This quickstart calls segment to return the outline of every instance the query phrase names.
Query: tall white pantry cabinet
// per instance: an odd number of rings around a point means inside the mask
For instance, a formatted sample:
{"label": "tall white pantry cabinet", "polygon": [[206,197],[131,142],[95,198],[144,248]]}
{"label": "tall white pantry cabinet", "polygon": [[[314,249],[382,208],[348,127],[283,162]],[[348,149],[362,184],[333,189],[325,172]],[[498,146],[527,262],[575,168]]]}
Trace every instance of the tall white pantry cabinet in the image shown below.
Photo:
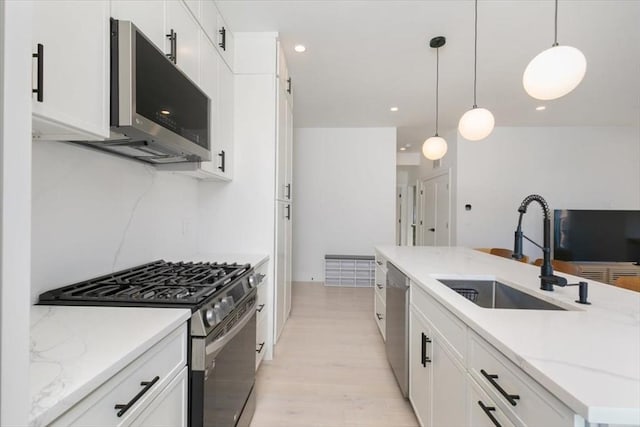
{"label": "tall white pantry cabinet", "polygon": [[[274,245],[272,258],[274,291],[272,343],[276,343],[291,312],[291,290],[292,222],[295,215],[292,176],[293,110],[293,83],[287,69],[285,58],[279,42],[277,33],[235,33],[235,72],[236,108],[234,114],[236,130],[251,129],[250,134],[254,136],[254,141],[241,141],[245,132],[239,132],[237,144],[269,144],[268,154],[273,157],[264,159],[263,168],[267,170],[275,164],[274,179],[261,180],[259,188],[252,189],[258,194],[265,195],[270,194],[273,201],[274,214],[273,241]],[[251,111],[243,111],[242,105],[251,105]],[[255,171],[261,175],[264,171]]]}

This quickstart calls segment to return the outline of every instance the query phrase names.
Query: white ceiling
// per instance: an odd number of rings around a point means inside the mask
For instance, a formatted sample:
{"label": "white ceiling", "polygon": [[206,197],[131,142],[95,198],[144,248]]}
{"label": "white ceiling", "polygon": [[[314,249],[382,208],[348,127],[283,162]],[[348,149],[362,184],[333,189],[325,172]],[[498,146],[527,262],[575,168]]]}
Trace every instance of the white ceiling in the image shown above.
{"label": "white ceiling", "polygon": [[[436,51],[427,45],[432,37],[444,35],[448,43],[440,49],[440,129],[455,129],[460,116],[473,105],[473,20],[474,2],[470,0],[376,0],[372,1],[316,0],[269,1],[223,0],[216,3],[233,31],[279,31],[294,84],[295,127],[398,127],[398,146],[411,142],[413,150],[418,150],[425,138],[435,131],[435,83]],[[478,106],[491,109],[499,126],[640,125],[640,0],[559,0],[558,42],[579,48],[587,57],[587,73],[581,85],[570,94],[558,100],[541,102],[527,96],[521,84],[522,74],[530,59],[553,44],[554,1],[550,0],[479,0],[478,5]],[[296,43],[306,44],[307,52],[301,54],[292,51]],[[547,105],[546,111],[535,111],[535,106]],[[390,106],[399,106],[399,112],[389,112]]]}

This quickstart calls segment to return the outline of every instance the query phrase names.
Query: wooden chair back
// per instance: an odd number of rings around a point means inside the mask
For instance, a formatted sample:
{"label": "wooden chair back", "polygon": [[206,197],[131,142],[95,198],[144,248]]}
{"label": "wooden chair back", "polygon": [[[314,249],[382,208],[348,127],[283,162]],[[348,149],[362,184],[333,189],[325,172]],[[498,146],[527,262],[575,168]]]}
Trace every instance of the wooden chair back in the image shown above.
{"label": "wooden chair back", "polygon": [[491,248],[474,248],[474,250],[490,254]]}
{"label": "wooden chair back", "polygon": [[618,287],[624,288],[638,292],[640,292],[640,276],[623,276],[616,279],[615,284]]}
{"label": "wooden chair back", "polygon": [[[576,264],[570,262],[558,260],[551,260],[552,268],[556,271],[577,276],[582,276],[582,270],[580,266]],[[534,265],[541,266],[543,262],[543,258],[539,258],[534,261]]]}
{"label": "wooden chair back", "polygon": [[[515,259],[511,256],[513,255],[513,251],[509,249],[501,248],[491,248],[489,251],[490,254],[506,258]],[[529,259],[528,256],[524,255],[519,261],[525,263],[529,263]]]}

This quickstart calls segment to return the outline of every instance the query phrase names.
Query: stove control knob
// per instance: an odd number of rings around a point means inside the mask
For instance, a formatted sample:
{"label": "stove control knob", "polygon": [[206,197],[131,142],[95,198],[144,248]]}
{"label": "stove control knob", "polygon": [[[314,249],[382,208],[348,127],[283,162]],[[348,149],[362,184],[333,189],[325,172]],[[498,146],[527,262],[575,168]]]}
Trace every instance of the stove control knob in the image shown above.
{"label": "stove control knob", "polygon": [[231,307],[228,302],[227,297],[226,297],[222,299],[219,304],[220,311],[222,316],[226,316],[231,310]]}
{"label": "stove control knob", "polygon": [[248,278],[249,287],[252,288],[256,286],[257,284],[257,280],[256,276],[252,274]]}
{"label": "stove control knob", "polygon": [[225,307],[226,311],[225,315],[231,312],[234,307],[234,301],[232,296],[227,296],[222,299],[222,303]]}
{"label": "stove control knob", "polygon": [[205,312],[205,319],[204,319],[207,326],[212,326],[216,324],[217,323],[217,319],[215,319],[219,316],[216,316],[215,308],[207,308]]}
{"label": "stove control knob", "polygon": [[219,323],[224,318],[224,314],[222,311],[222,309],[220,303],[216,303],[213,307],[213,311],[215,318],[215,323]]}

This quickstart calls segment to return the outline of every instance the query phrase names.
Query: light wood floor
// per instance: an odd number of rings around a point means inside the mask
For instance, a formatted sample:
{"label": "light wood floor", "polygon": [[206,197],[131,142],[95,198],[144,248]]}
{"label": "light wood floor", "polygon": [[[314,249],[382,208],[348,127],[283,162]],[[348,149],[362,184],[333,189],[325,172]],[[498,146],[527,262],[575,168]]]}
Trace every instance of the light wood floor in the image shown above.
{"label": "light wood floor", "polygon": [[257,406],[251,427],[305,427],[312,426],[335,427],[402,427],[418,425],[408,400],[403,398],[386,359],[384,344],[373,318],[373,288],[326,287],[321,284],[294,283],[292,294],[292,312],[275,350],[274,360],[263,362],[256,377]]}

